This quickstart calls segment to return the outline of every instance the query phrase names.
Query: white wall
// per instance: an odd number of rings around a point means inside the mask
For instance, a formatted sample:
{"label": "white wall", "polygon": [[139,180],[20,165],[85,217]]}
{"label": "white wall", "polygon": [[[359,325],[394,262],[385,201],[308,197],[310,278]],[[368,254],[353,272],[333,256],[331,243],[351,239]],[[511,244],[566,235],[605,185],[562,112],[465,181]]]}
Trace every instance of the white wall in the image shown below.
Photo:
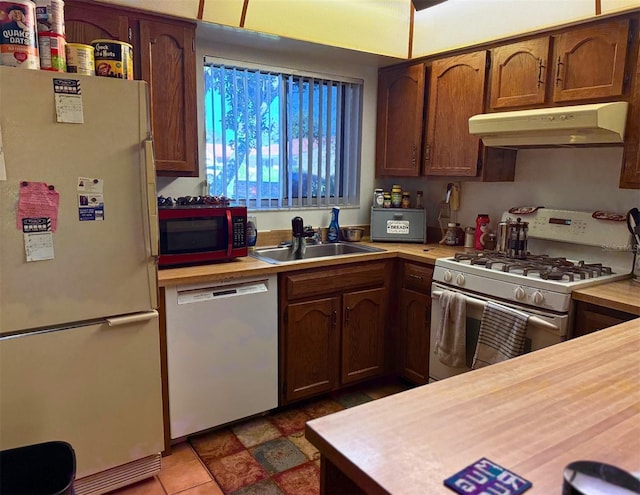
{"label": "white wall", "polygon": [[[375,166],[375,141],[377,78],[378,64],[387,58],[372,55],[281,39],[276,37],[247,32],[242,33],[219,26],[198,26],[196,53],[198,101],[203,99],[203,77],[202,62],[205,56],[210,56],[242,61],[358,78],[364,80],[364,100],[362,142],[362,171],[360,183],[361,192],[366,208],[342,208],[340,215],[340,225],[368,224],[370,215],[369,206],[369,196],[373,189]],[[158,194],[172,197],[204,194],[205,161],[204,144],[205,140],[203,127],[204,117],[202,104],[198,106],[200,178],[158,178]],[[330,219],[330,210],[313,208],[298,210],[289,210],[273,212],[256,212],[259,230],[286,229],[291,228],[291,217],[301,215],[306,223],[315,227],[328,226]]]}
{"label": "white wall", "polygon": [[[456,221],[463,226],[474,225],[477,213],[488,213],[494,227],[504,211],[516,206],[536,206],[592,212],[598,210],[625,213],[633,207],[640,207],[640,190],[618,189],[623,148],[552,149],[534,149],[518,151],[515,181],[510,183],[461,182],[461,202]],[[428,226],[438,226],[437,220],[439,203],[444,197],[448,181],[422,178],[410,180],[392,180],[378,181],[381,188],[397,182],[414,195],[416,190],[423,189],[426,199]],[[436,242],[440,239],[428,239]]]}

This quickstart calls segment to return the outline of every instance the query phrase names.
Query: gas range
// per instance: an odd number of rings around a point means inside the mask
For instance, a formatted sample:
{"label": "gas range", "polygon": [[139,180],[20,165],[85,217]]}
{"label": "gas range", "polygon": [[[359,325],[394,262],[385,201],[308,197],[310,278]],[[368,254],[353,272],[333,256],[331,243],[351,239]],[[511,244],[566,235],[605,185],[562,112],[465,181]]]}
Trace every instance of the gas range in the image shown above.
{"label": "gas range", "polygon": [[[573,290],[613,281],[629,277],[633,263],[629,233],[625,222],[599,219],[590,213],[540,208],[528,215],[520,215],[523,221],[529,222],[529,243],[530,253],[521,259],[510,258],[503,254],[491,251],[476,251],[460,252],[453,257],[436,260],[433,280],[449,286],[500,299],[514,303],[561,313],[569,312]],[[502,218],[515,220],[515,216],[505,211]]]}

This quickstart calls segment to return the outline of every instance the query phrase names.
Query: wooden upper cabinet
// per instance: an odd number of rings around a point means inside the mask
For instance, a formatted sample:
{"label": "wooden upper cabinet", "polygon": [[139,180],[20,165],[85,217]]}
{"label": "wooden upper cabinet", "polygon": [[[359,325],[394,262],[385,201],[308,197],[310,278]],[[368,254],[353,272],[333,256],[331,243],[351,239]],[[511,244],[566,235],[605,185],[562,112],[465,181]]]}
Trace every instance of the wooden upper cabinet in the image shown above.
{"label": "wooden upper cabinet", "polygon": [[141,11],[96,4],[81,0],[66,0],[65,5],[65,21],[68,42],[89,44],[94,39],[111,39],[128,42],[133,45],[135,79],[145,79],[149,84],[150,115],[156,162],[157,175],[197,177],[199,169],[197,154],[197,122],[195,60],[195,23],[150,15]]}
{"label": "wooden upper cabinet", "polygon": [[553,102],[566,102],[619,96],[623,94],[627,48],[629,36],[629,19],[624,19],[571,30],[554,36],[554,63]]}
{"label": "wooden upper cabinet", "polygon": [[544,37],[497,47],[492,52],[490,103],[491,109],[505,109],[533,105],[539,105],[545,103],[546,87],[549,61],[550,37]]}
{"label": "wooden upper cabinet", "polygon": [[378,90],[376,152],[376,176],[420,176],[420,156],[422,144],[423,122],[423,112],[425,96],[425,64],[419,63],[414,65],[404,66],[391,70],[387,70],[379,72]]}
{"label": "wooden upper cabinet", "polygon": [[487,55],[486,50],[437,60],[432,63],[430,81],[427,125],[424,154],[424,174],[429,175],[460,176],[476,176],[478,171],[479,149],[480,143],[478,137],[469,134],[468,119],[472,116],[483,112],[484,91]]}
{"label": "wooden upper cabinet", "polygon": [[620,183],[620,188],[640,189],[640,43],[636,40],[634,47],[634,51],[637,62],[632,79],[633,86],[631,91],[629,113],[627,117],[627,125],[625,135],[625,146]]}
{"label": "wooden upper cabinet", "polygon": [[157,172],[162,175],[198,176],[197,152],[197,121],[194,41],[195,37],[195,26],[145,20],[139,20],[139,42],[141,77],[149,83],[151,120],[152,124]]}
{"label": "wooden upper cabinet", "polygon": [[131,42],[131,33],[129,29],[129,20],[127,15],[123,13],[119,13],[118,9],[109,9],[108,15],[105,15],[105,7],[92,5],[79,2],[71,2],[67,1],[65,4],[65,25],[67,42],[74,43],[90,44],[92,40],[99,39],[110,39]]}

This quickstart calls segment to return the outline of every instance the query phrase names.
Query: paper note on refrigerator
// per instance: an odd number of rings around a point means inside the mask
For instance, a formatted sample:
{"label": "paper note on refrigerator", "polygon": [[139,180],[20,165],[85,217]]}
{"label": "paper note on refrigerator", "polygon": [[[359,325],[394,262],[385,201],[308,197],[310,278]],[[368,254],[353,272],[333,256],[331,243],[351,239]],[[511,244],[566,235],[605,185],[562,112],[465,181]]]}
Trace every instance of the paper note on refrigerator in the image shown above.
{"label": "paper note on refrigerator", "polygon": [[53,242],[53,237],[51,232],[39,232],[37,233],[25,233],[24,236],[26,259],[27,262],[29,262],[54,259]]}
{"label": "paper note on refrigerator", "polygon": [[55,78],[53,80],[55,104],[57,122],[62,123],[84,123],[82,95],[81,92],[80,81],[76,79],[69,79]]}
{"label": "paper note on refrigerator", "polygon": [[41,182],[32,182],[22,181],[20,184],[18,207],[18,212],[16,221],[18,229],[23,230],[23,219],[30,218],[47,218],[51,219],[51,229],[54,233],[57,228],[57,224],[59,200],[59,195],[54,186]]}

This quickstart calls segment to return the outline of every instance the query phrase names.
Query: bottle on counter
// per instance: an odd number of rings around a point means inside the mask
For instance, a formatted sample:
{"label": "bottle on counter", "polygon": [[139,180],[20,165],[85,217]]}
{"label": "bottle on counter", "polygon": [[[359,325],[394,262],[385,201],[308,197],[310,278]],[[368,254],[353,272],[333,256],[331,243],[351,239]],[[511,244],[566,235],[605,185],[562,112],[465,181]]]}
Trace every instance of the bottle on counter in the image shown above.
{"label": "bottle on counter", "polygon": [[384,205],[384,198],[383,189],[379,188],[375,188],[377,189],[374,189],[373,198],[373,207],[378,208],[382,208]]}
{"label": "bottle on counter", "polygon": [[473,227],[467,227],[465,230],[464,247],[467,248],[474,248],[475,236],[475,228]]}
{"label": "bottle on counter", "polygon": [[476,221],[476,225],[474,243],[474,248],[477,250],[483,250],[486,240],[486,236],[489,232],[490,220],[488,214],[478,214]]}
{"label": "bottle on counter", "polygon": [[339,218],[338,220],[340,210],[337,206],[332,209],[332,214],[330,223],[328,228],[327,235],[327,241],[332,243],[339,242],[341,237],[340,233]]}
{"label": "bottle on counter", "polygon": [[392,206],[392,202],[391,195],[389,192],[385,192],[383,195],[383,207],[386,208],[391,208]]}
{"label": "bottle on counter", "polygon": [[455,246],[457,242],[457,233],[456,224],[454,223],[448,223],[447,225],[447,229],[445,235],[445,244],[451,246]]}
{"label": "bottle on counter", "polygon": [[391,207],[394,208],[401,208],[402,198],[402,190],[400,185],[394,185],[392,186],[391,195]]}
{"label": "bottle on counter", "polygon": [[406,209],[410,208],[410,193],[408,192],[402,192],[401,207]]}
{"label": "bottle on counter", "polygon": [[417,191],[416,196],[416,203],[415,208],[419,209],[424,208],[423,199],[423,191]]}

